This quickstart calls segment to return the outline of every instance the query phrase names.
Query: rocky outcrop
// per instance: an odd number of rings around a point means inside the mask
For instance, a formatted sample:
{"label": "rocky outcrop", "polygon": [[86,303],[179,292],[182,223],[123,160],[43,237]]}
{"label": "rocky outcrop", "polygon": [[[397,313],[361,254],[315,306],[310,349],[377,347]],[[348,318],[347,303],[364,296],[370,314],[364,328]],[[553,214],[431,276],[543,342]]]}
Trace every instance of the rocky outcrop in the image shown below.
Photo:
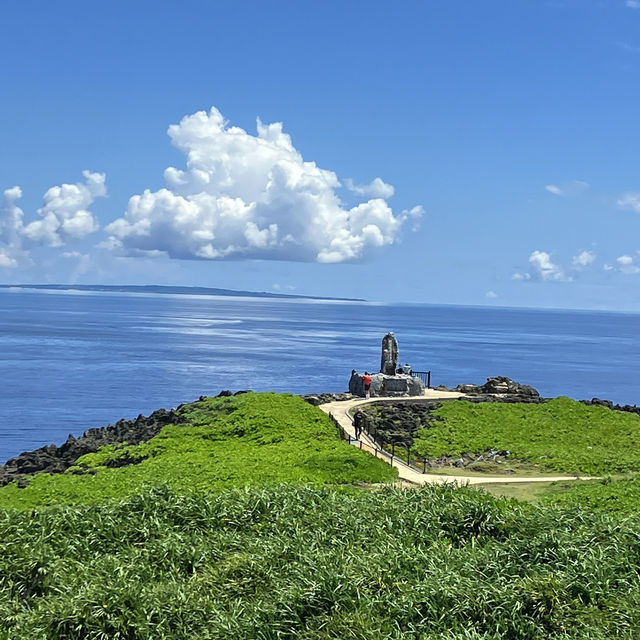
{"label": "rocky outcrop", "polygon": [[413,437],[419,428],[427,428],[436,419],[431,413],[441,405],[441,401],[433,401],[417,400],[411,401],[376,403],[362,407],[361,411],[364,416],[364,429],[381,447],[392,444],[410,448],[413,444]]}
{"label": "rocky outcrop", "polygon": [[73,465],[84,454],[96,452],[100,447],[111,444],[126,443],[133,445],[146,441],[157,435],[162,428],[169,424],[180,424],[183,420],[178,411],[159,409],[147,417],[140,415],[135,420],[120,420],[114,424],[105,427],[89,429],[80,437],[69,435],[65,443],[60,446],[50,445],[29,452],[25,452],[7,461],[5,465],[0,467],[0,486],[4,486],[14,480],[19,480],[19,486],[26,486],[29,476],[39,472],[61,473]]}
{"label": "rocky outcrop", "polygon": [[581,403],[590,406],[602,406],[614,410],[626,412],[633,413],[640,415],[640,408],[635,405],[623,405],[615,404],[608,400],[604,400],[596,397],[591,400],[580,400]]}
{"label": "rocky outcrop", "polygon": [[[452,390],[465,393],[464,400],[474,402],[537,403],[545,403],[550,399],[541,397],[536,389],[528,385],[521,384],[505,376],[489,377],[484,385],[464,384],[459,385]],[[590,406],[602,406],[612,410],[634,413],[640,416],[640,407],[628,404],[622,405],[616,404],[611,401],[595,397],[590,400],[580,400],[581,403]],[[442,386],[437,390],[446,390],[446,387]]]}
{"label": "rocky outcrop", "polygon": [[[420,396],[424,395],[425,387],[424,383],[419,378],[406,374],[387,375],[382,373],[371,374],[372,381],[370,388],[370,397],[391,397]],[[363,379],[363,374],[353,371],[349,383],[349,392],[355,396],[364,397],[365,395]]]}
{"label": "rocky outcrop", "polygon": [[465,395],[456,399],[473,403],[492,403],[515,404],[542,404],[548,402],[549,398],[537,396],[502,395],[486,394],[479,393],[481,394],[471,394]]}
{"label": "rocky outcrop", "polygon": [[[241,390],[234,392],[233,392],[229,390],[223,390],[215,397],[229,397],[236,396],[248,393],[252,393],[252,390]],[[200,400],[202,400],[206,397],[202,396],[201,395]]]}
{"label": "rocky outcrop", "polygon": [[331,402],[352,400],[357,397],[350,393],[344,392],[346,393],[333,393],[311,394],[302,395],[301,398],[313,406],[317,406]]}
{"label": "rocky outcrop", "polygon": [[489,377],[484,385],[465,384],[459,385],[453,390],[470,395],[480,395],[484,394],[517,397],[524,402],[535,402],[540,400],[540,395],[538,391],[529,385],[524,385],[503,376]]}

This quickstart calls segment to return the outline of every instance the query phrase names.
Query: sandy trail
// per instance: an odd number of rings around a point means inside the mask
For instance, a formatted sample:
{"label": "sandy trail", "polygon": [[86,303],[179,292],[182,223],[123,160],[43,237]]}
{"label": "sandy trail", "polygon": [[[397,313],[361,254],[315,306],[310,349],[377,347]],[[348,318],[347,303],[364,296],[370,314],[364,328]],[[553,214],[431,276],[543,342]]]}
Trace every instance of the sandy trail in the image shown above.
{"label": "sandy trail", "polygon": [[[502,484],[531,483],[573,480],[590,480],[598,478],[589,476],[537,476],[529,477],[499,476],[477,476],[425,474],[409,466],[403,461],[386,453],[381,451],[367,434],[363,433],[360,439],[362,446],[357,441],[353,444],[373,454],[376,452],[378,457],[390,464],[398,470],[400,480],[419,485],[453,483],[474,485],[483,484]],[[320,409],[333,416],[344,430],[355,441],[355,432],[349,412],[353,408],[376,402],[416,401],[416,396],[407,398],[386,398],[358,399],[333,402],[319,405]],[[438,391],[428,388],[420,398],[429,399],[449,399],[461,397],[463,393]]]}

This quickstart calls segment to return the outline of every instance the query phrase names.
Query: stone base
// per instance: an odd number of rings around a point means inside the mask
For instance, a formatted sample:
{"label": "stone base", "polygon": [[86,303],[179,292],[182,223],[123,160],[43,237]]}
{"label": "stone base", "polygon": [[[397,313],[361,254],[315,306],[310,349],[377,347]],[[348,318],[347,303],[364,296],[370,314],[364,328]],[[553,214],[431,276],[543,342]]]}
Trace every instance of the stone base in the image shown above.
{"label": "stone base", "polygon": [[[371,374],[372,380],[370,390],[370,397],[396,397],[419,396],[424,396],[425,386],[421,379],[405,374],[388,375],[380,373]],[[349,392],[354,395],[361,397],[365,397],[363,378],[363,374],[354,372],[349,382]]]}

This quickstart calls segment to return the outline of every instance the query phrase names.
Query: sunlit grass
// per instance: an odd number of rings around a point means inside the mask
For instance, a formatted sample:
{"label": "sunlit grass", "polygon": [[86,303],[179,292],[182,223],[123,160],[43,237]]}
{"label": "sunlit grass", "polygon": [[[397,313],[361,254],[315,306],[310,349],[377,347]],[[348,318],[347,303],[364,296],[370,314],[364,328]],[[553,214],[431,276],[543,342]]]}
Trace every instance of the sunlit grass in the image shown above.
{"label": "sunlit grass", "polygon": [[543,472],[577,473],[596,475],[634,471],[640,471],[640,416],[596,406],[587,406],[565,397],[560,397],[543,404],[474,403],[460,401],[443,403],[434,413],[436,420],[417,431],[412,449],[415,456],[422,457],[459,456],[466,453],[480,454],[492,449],[511,451],[510,458],[514,463],[526,463],[528,470],[537,469]]}
{"label": "sunlit grass", "polygon": [[408,491],[394,490],[336,492],[328,488],[282,486],[275,488],[247,488],[218,493],[179,493],[160,487],[117,503],[78,507],[59,507],[29,512],[0,510],[0,638],[24,639],[279,638],[377,638],[522,639],[639,637],[640,631],[640,579],[637,543],[640,524],[584,510],[540,508],[495,499],[469,489],[430,487]]}
{"label": "sunlit grass", "polygon": [[[210,399],[184,406],[180,411],[188,423],[166,426],[153,440],[134,446],[105,447],[96,453],[83,456],[67,473],[55,475],[38,474],[22,489],[15,483],[0,489],[0,505],[27,508],[41,505],[87,503],[119,498],[138,492],[143,487],[165,482],[177,491],[219,491],[233,486],[318,483],[341,484],[356,482],[381,482],[393,480],[398,473],[383,462],[341,441],[335,426],[323,412],[292,395],[267,393],[259,394],[252,393],[229,398]],[[130,464],[120,467],[107,466],[124,458]]]}

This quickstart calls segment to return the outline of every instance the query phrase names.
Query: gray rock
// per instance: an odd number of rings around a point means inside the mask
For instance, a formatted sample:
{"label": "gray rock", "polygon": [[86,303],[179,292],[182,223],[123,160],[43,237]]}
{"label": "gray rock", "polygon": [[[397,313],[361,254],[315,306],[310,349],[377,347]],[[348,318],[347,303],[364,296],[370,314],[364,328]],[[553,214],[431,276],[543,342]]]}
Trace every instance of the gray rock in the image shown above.
{"label": "gray rock", "polygon": [[481,388],[479,385],[469,384],[461,384],[454,387],[454,391],[467,394],[481,393]]}
{"label": "gray rock", "polygon": [[539,398],[539,392],[531,386],[521,384],[507,377],[501,376],[487,378],[485,385],[465,384],[458,385],[454,390],[460,392],[468,394],[495,394],[517,396],[524,398]]}
{"label": "gray rock", "polygon": [[321,394],[307,394],[301,396],[304,401],[314,406],[319,406],[319,405],[331,402],[352,400],[356,397],[350,393],[323,393]]}
{"label": "gray rock", "polygon": [[[395,397],[418,396],[424,395],[425,386],[422,380],[411,375],[403,374],[388,375],[381,373],[371,375],[372,380],[370,388],[370,397]],[[364,397],[364,391],[363,374],[353,371],[349,383],[349,392],[355,396]]]}
{"label": "gray rock", "polygon": [[640,407],[633,405],[623,405],[615,404],[609,400],[605,400],[594,397],[591,401],[587,400],[580,400],[581,403],[590,406],[602,406],[613,410],[634,413],[640,415]]}

